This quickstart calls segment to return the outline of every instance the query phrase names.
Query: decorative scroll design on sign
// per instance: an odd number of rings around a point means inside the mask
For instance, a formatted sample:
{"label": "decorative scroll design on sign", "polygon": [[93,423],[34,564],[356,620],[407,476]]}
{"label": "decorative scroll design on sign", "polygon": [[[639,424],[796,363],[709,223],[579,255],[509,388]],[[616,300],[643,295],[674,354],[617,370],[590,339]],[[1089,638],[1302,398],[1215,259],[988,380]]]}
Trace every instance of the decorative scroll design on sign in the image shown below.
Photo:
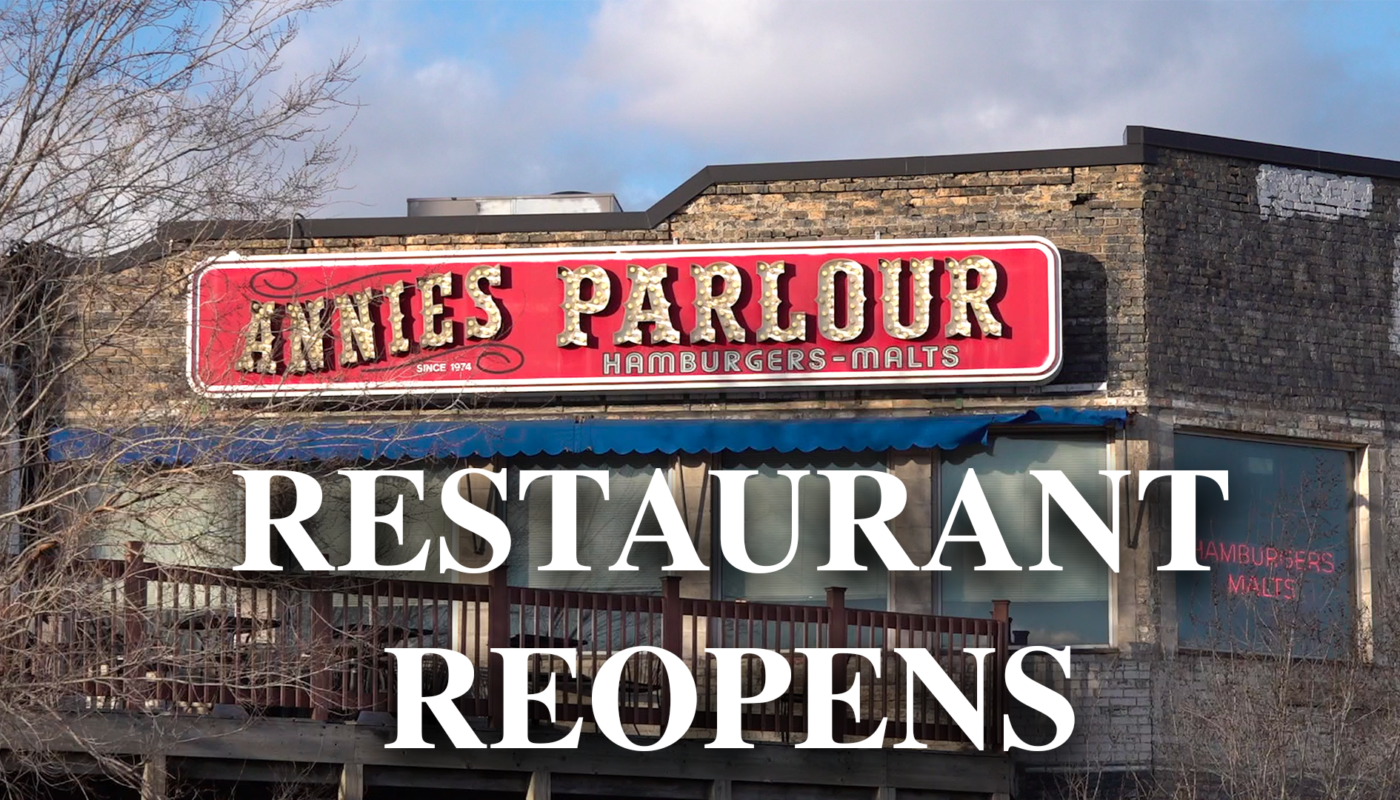
{"label": "decorative scroll design on sign", "polygon": [[[297,299],[305,293],[298,288],[300,277],[294,270],[282,268],[269,268],[254,273],[249,280],[249,290],[264,299],[285,301]],[[402,268],[368,273],[331,285],[315,287],[315,293],[330,292],[340,288],[378,278],[412,274],[412,269]]]}
{"label": "decorative scroll design on sign", "polygon": [[398,370],[424,363],[447,361],[455,361],[459,363],[470,363],[473,370],[495,375],[512,373],[522,368],[525,363],[525,356],[519,348],[511,345],[494,342],[488,342],[454,349],[455,350],[424,354],[419,357],[381,366],[359,368],[361,373],[379,373]]}

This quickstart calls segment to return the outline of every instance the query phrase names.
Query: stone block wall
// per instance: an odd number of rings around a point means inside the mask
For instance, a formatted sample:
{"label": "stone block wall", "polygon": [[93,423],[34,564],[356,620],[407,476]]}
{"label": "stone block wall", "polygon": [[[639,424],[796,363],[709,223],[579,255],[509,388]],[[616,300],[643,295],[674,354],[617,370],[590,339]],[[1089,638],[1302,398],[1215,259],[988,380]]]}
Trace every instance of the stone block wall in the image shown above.
{"label": "stone block wall", "polygon": [[[1054,750],[1041,753],[1017,753],[1017,761],[1031,772],[1066,770],[1100,772],[1144,768],[1152,763],[1156,734],[1154,686],[1155,659],[1127,651],[1103,651],[1075,652],[1069,678],[1048,659],[1039,656],[1027,660],[1027,674],[1069,699],[1075,712],[1075,729],[1068,742]],[[1055,734],[1048,718],[1013,704],[1012,720],[1019,737],[1033,745],[1045,745]]]}
{"label": "stone block wall", "polygon": [[713,186],[687,206],[671,221],[672,232],[684,243],[818,239],[924,238],[1039,235],[1053,241],[1062,253],[1065,363],[1056,384],[1107,384],[1107,394],[1126,399],[1142,396],[1145,354],[1141,165],[1127,165],[1044,170],[816,181],[799,181]]}
{"label": "stone block wall", "polygon": [[[1387,487],[1388,466],[1396,444],[1396,413],[1400,408],[1400,346],[1395,333],[1400,315],[1400,181],[1324,172],[1189,152],[1165,151],[1144,171],[1144,220],[1146,225],[1149,413],[1165,428],[1183,427],[1343,446],[1352,451],[1358,487],[1356,559],[1360,565],[1355,586],[1358,604],[1371,613],[1380,658],[1393,652],[1400,610],[1387,564],[1400,563],[1400,541],[1392,532],[1400,498]],[[1158,445],[1157,459],[1164,469],[1171,465],[1169,438]],[[1164,617],[1174,613],[1170,586],[1163,585]]]}

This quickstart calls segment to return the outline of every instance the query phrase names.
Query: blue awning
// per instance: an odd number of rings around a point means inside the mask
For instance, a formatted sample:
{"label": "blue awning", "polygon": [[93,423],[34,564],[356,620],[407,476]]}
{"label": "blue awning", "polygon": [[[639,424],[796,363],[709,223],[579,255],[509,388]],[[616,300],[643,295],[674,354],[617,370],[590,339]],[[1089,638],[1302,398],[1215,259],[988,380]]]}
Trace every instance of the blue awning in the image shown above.
{"label": "blue awning", "polygon": [[766,451],[789,452],[931,449],[952,450],[972,443],[986,443],[993,426],[1043,425],[1085,427],[1123,427],[1128,412],[1115,409],[1074,409],[1042,407],[1023,412],[977,415],[790,420],[683,419],[595,419],[495,421],[438,421],[394,424],[296,423],[196,431],[149,427],[117,435],[90,430],[63,429],[50,436],[50,458],[58,462],[99,456],[124,462],[187,463],[197,460],[252,462],[348,460],[369,461],[425,458],[558,455],[565,453],[631,454]]}

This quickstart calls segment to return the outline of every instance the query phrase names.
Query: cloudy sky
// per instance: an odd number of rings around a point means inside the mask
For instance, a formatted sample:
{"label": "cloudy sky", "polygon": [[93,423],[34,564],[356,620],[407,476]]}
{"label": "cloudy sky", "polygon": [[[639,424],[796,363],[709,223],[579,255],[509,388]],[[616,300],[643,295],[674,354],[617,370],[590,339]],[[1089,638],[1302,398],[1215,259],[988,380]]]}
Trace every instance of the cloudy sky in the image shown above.
{"label": "cloudy sky", "polygon": [[343,134],[356,156],[341,180],[345,187],[319,216],[399,216],[408,197],[550,193],[561,190],[614,191],[628,210],[643,209],[707,164],[899,156],[1117,144],[1130,123],[1400,159],[1400,7],[1377,3],[978,3],[671,0],[580,2],[458,2],[419,0],[345,0],[309,20],[291,58],[292,66],[316,64],[330,52],[355,43],[363,62],[353,94],[361,105]]}

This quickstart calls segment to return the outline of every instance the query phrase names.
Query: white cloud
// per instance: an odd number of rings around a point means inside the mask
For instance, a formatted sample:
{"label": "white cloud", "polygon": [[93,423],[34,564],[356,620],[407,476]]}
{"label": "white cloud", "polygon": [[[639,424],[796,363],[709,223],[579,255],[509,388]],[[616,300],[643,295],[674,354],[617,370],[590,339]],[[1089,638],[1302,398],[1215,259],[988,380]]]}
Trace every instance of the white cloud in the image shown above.
{"label": "white cloud", "polygon": [[1114,144],[1129,123],[1400,158],[1393,103],[1375,101],[1389,85],[1358,83],[1305,35],[1296,6],[1264,4],[978,4],[875,2],[606,1],[579,30],[491,29],[490,35],[469,37],[465,12],[440,16],[429,22],[407,18],[401,5],[352,2],[315,19],[302,46],[316,48],[359,36],[365,58],[358,91],[365,105],[346,137],[359,153],[345,180],[351,187],[329,211],[338,215],[398,215],[407,196],[533,193],[570,189],[618,192],[630,208],[650,203],[708,163],[911,155]]}
{"label": "white cloud", "polygon": [[[586,132],[592,120],[586,107],[595,93],[570,76],[571,65],[523,32],[521,42],[497,41],[489,49],[458,46],[461,30],[397,16],[400,9],[414,8],[387,3],[347,2],[311,20],[294,59],[311,63],[325,48],[359,38],[362,64],[354,93],[362,104],[342,141],[355,149],[355,159],[341,180],[346,187],[323,213],[339,216],[391,216],[403,214],[408,197],[547,192],[567,188],[611,187],[621,179],[620,172],[604,172],[605,159],[591,160],[586,153],[574,152],[574,131]],[[606,141],[592,149],[607,150]]]}
{"label": "white cloud", "polygon": [[698,145],[781,157],[844,157],[1111,144],[1127,123],[1188,127],[1214,133],[1276,138],[1282,133],[1294,136],[1314,112],[1307,102],[1325,91],[1329,65],[1299,48],[1292,17],[1276,6],[1242,5],[861,3],[717,0],[705,3],[612,2],[603,7],[595,27],[588,69],[628,100],[621,109],[623,120],[691,137]]}

